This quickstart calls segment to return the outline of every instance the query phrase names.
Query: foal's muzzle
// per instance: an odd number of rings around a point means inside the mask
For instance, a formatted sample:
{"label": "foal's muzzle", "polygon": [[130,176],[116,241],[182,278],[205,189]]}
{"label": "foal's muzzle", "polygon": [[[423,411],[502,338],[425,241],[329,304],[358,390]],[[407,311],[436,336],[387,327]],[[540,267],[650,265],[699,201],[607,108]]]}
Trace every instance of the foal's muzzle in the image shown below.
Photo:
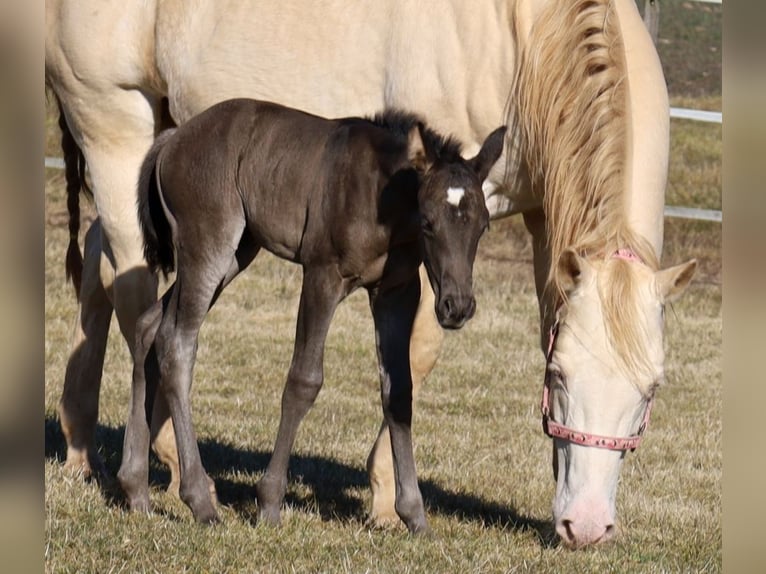
{"label": "foal's muzzle", "polygon": [[443,328],[450,329],[459,329],[475,314],[476,308],[476,302],[474,296],[458,296],[446,295],[440,299],[436,307],[436,313],[438,321]]}

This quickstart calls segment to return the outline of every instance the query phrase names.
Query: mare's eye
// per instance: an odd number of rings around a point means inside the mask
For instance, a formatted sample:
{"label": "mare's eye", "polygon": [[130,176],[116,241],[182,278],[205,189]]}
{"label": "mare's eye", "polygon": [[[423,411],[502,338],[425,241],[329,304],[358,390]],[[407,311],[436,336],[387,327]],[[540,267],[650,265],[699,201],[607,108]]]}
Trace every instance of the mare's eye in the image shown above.
{"label": "mare's eye", "polygon": [[422,231],[427,235],[432,235],[434,231],[433,226],[433,224],[428,220],[424,218],[421,223]]}

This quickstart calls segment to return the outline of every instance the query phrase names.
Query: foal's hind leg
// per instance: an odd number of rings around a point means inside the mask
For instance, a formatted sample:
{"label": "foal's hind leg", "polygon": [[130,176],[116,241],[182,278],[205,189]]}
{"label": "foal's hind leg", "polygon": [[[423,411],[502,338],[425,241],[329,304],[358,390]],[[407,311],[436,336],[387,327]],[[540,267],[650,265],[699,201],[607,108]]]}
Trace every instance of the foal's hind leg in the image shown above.
{"label": "foal's hind leg", "polygon": [[63,390],[58,409],[61,426],[67,443],[67,458],[65,467],[69,470],[88,476],[92,474],[104,476],[106,471],[95,445],[95,430],[97,422],[100,387],[109,329],[113,308],[101,279],[99,269],[101,257],[100,222],[96,219],[86,234],[85,241],[83,274],[75,328],[73,333],[70,356],[67,365]]}
{"label": "foal's hind leg", "polygon": [[[420,265],[421,296],[413,327],[410,345],[410,366],[412,381],[413,404],[424,381],[433,368],[439,355],[444,336],[443,331],[437,321],[434,310],[434,294],[432,290],[423,265]],[[400,519],[395,510],[395,493],[394,472],[388,423],[384,419],[377,439],[368,457],[367,466],[371,487],[372,501],[370,519],[373,524],[381,527],[399,523]]]}
{"label": "foal's hind leg", "polygon": [[[190,393],[199,331],[207,313],[223,289],[256,255],[259,248],[241,236],[245,221],[240,224],[229,223],[228,229],[214,228],[215,222],[207,221],[211,228],[206,231],[197,228],[191,234],[194,252],[179,251],[177,278],[154,340],[161,375],[160,388],[168,403],[174,426],[179,457],[181,478],[179,492],[181,499],[189,506],[197,522],[208,523],[217,521],[218,517],[210,487],[211,480],[203,468],[191,416]],[[230,246],[241,242],[235,253]]]}
{"label": "foal's hind leg", "polygon": [[[148,512],[150,508],[148,480],[148,455],[150,438],[149,419],[158,376],[158,366],[153,344],[162,316],[163,300],[157,302],[138,319],[136,326],[136,336],[132,385],[131,406],[125,432],[122,461],[118,476],[121,486],[127,497],[131,510]],[[147,377],[153,383],[147,386]],[[165,294],[165,303],[170,295]]]}
{"label": "foal's hind leg", "polygon": [[[167,405],[165,394],[158,386],[160,370],[156,343],[158,330],[164,316],[163,309],[173,306],[177,310],[179,297],[173,298],[173,291],[178,287],[174,284],[158,303],[154,305],[139,318],[136,327],[137,337],[135,348],[131,410],[126,429],[122,463],[118,477],[127,496],[131,509],[135,511],[146,511],[150,509],[148,482],[148,452],[150,436],[150,430],[147,424],[150,416],[154,417],[157,412],[157,401],[161,400]],[[221,283],[219,288],[215,290],[208,308],[212,306],[223,288],[245,267],[250,263],[257,253],[258,248],[243,241]],[[209,491],[210,500],[214,506],[217,501],[214,484],[210,477],[203,471]],[[214,521],[217,517],[213,508],[213,518],[198,517],[195,511],[195,517],[204,522]],[[175,436],[172,425],[166,425],[170,430],[169,438],[175,443]],[[166,358],[167,354],[163,349],[161,357]],[[188,496],[181,496],[188,504]]]}
{"label": "foal's hind leg", "polygon": [[335,267],[305,269],[299,308],[293,357],[283,392],[280,423],[273,453],[265,473],[256,486],[259,521],[277,525],[280,521],[280,508],[286,491],[288,462],[300,422],[313,404],[323,383],[323,356],[326,337],[335,309],[343,297],[342,281]]}

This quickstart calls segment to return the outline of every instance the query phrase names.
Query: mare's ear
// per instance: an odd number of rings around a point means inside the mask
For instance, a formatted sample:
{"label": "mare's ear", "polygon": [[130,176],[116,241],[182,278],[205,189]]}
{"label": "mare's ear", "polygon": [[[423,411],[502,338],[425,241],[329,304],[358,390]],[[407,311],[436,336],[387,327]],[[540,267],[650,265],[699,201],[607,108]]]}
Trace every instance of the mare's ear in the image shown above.
{"label": "mare's ear", "polygon": [[407,144],[408,154],[408,161],[418,172],[425,173],[431,164],[428,159],[423,140],[422,132],[424,128],[422,122],[417,122],[410,130],[408,134],[408,140]]}
{"label": "mare's ear", "polygon": [[492,132],[485,140],[480,150],[476,156],[468,161],[469,165],[478,176],[479,179],[482,184],[487,177],[491,168],[499,158],[502,152],[506,130],[506,126],[501,126]]}
{"label": "mare's ear", "polygon": [[574,290],[587,276],[591,271],[590,266],[586,260],[571,249],[566,249],[561,255],[559,259],[557,273],[559,285],[563,290],[567,294]]}
{"label": "mare's ear", "polygon": [[672,301],[682,294],[689,284],[697,268],[697,262],[695,258],[685,263],[659,271],[655,275],[659,292],[664,301]]}

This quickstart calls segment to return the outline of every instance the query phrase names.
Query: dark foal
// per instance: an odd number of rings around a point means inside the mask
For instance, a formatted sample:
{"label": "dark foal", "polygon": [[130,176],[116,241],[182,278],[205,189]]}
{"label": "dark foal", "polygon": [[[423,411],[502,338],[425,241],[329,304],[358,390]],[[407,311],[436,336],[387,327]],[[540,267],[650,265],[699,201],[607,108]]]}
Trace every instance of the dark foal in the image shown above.
{"label": "dark foal", "polygon": [[239,99],[217,104],[182,126],[159,136],[143,163],[139,185],[139,211],[149,266],[168,272],[177,267],[176,283],[138,322],[131,412],[126,429],[123,459],[118,476],[132,509],[149,510],[148,475],[149,421],[159,368],[160,391],[166,396],[175,428],[181,471],[180,495],[200,523],[218,520],[208,477],[202,466],[191,417],[189,396],[199,330],[207,313],[225,286],[252,261],[261,247],[304,268],[293,358],[283,393],[281,419],[272,458],[256,489],[260,520],[278,524],[287,482],[288,459],[299,425],[322,387],[325,338],[336,306],[357,287],[367,288],[375,326],[384,416],[389,425],[395,463],[396,511],[412,533],[428,530],[411,444],[411,383],[408,342],[420,295],[419,264],[424,262],[436,296],[436,313],[441,326],[458,329],[473,315],[472,270],[478,242],[489,221],[480,184],[501,153],[505,127],[492,132],[475,158],[464,161],[457,144],[428,130],[415,115],[389,111],[371,120],[356,118],[328,120],[267,102]]}

